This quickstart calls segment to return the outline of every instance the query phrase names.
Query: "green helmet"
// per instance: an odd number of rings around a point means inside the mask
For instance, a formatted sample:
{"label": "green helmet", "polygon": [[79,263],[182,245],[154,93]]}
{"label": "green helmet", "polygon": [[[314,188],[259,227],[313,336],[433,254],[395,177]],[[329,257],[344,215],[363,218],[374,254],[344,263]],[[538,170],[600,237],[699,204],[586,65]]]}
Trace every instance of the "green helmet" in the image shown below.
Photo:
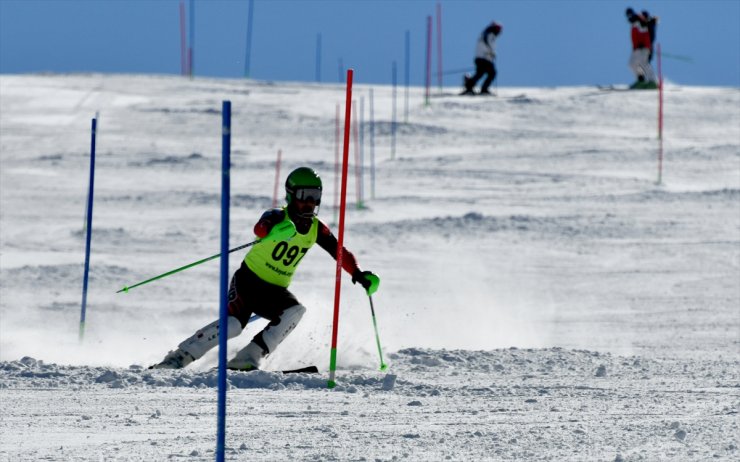
{"label": "green helmet", "polygon": [[322,182],[317,172],[308,167],[300,167],[291,172],[288,176],[285,183],[286,195],[286,200],[289,205],[295,199],[303,200],[305,198],[313,198],[317,205],[320,205],[322,186]]}

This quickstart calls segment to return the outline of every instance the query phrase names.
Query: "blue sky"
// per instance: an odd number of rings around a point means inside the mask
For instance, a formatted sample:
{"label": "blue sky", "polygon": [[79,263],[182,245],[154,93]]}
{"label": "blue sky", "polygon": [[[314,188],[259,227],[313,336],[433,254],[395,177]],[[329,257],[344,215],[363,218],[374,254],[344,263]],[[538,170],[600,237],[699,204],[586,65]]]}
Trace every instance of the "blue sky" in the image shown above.
{"label": "blue sky", "polygon": [[[442,0],[442,58],[445,85],[460,85],[462,69],[471,68],[476,37],[492,19],[505,26],[498,45],[499,86],[552,86],[629,83],[635,80],[626,64],[630,53],[629,27],[624,15],[624,8],[645,9],[660,17],[658,40],[666,54],[663,64],[665,78],[677,84],[740,86],[740,0],[694,1],[531,0],[509,1]],[[316,81],[316,35],[321,34],[321,82],[338,82],[340,62],[355,69],[356,83],[391,83],[392,61],[397,61],[399,83],[404,82],[404,39],[407,29],[410,35],[410,83],[423,85],[427,15],[433,16],[433,84],[437,85],[436,0],[347,0],[341,1],[255,0],[249,76],[259,80]],[[180,74],[180,45],[179,0],[0,0],[0,73],[55,72],[86,72]],[[195,0],[194,55],[195,75],[236,78],[244,75],[249,0]],[[188,14],[190,0],[185,1]]]}

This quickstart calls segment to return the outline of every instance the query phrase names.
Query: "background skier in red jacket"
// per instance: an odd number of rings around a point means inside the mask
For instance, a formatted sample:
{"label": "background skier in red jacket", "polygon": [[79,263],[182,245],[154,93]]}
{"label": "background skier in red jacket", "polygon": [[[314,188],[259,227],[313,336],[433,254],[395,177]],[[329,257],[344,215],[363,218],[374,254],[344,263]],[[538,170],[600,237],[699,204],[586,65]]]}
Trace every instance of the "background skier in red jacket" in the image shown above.
{"label": "background skier in red jacket", "polygon": [[627,8],[626,15],[631,27],[632,53],[629,60],[629,66],[635,74],[637,79],[630,87],[633,89],[653,89],[657,88],[657,84],[655,74],[649,61],[652,45],[647,19],[642,15],[637,13],[631,8]]}

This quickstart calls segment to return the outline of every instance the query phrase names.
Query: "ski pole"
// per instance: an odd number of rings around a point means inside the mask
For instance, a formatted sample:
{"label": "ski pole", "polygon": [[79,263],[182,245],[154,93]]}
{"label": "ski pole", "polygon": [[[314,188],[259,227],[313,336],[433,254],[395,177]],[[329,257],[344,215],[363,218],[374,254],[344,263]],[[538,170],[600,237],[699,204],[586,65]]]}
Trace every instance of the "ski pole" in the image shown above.
{"label": "ski pole", "polygon": [[372,317],[378,351],[380,359],[380,370],[383,371],[387,370],[388,366],[384,363],[383,358],[376,319],[376,315],[375,315],[372,297],[369,293],[367,298],[369,298]]}
{"label": "ski pole", "polygon": [[[130,286],[125,286],[115,293],[127,292],[131,289],[168,276],[187,269],[217,258],[221,256],[221,252],[211,256],[167,272]],[[231,253],[235,251],[240,250],[253,245],[261,241],[263,239],[258,239],[256,240],[229,250],[228,253]]]}

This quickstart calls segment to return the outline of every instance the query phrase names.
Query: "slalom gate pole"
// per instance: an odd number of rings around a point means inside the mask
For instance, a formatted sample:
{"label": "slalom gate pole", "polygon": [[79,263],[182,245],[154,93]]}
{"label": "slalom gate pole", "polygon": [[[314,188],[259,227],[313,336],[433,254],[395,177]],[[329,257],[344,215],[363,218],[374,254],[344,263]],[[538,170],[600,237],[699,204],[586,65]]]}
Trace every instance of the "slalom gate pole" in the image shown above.
{"label": "slalom gate pole", "polygon": [[370,146],[371,168],[371,198],[375,200],[375,154],[374,131],[374,98],[373,89],[371,88],[369,92],[369,102],[370,106],[369,110],[370,126]]}
{"label": "slalom gate pole", "polygon": [[392,109],[391,132],[391,160],[395,159],[396,147],[397,118],[397,68],[396,61],[392,61]]}
{"label": "slalom gate pole", "polygon": [[228,330],[227,326],[228,310],[229,232],[230,218],[229,214],[230,202],[230,155],[231,101],[223,101],[222,106],[222,177],[221,200],[221,242],[220,281],[219,292],[220,296],[219,337],[219,348],[218,355],[219,359],[218,376],[218,417],[216,458],[217,462],[223,462],[225,455],[225,427],[226,405],[226,367]]}
{"label": "slalom gate pole", "polygon": [[442,54],[442,18],[441,3],[437,1],[436,8],[437,38],[437,42],[438,60],[437,64],[438,74],[438,80],[439,92],[442,93],[443,89]]}
{"label": "slalom gate pole", "polygon": [[431,16],[427,16],[427,29],[426,52],[426,61],[425,84],[425,104],[427,107],[430,103],[430,96],[431,74],[431,55],[432,33],[432,20]]}
{"label": "slalom gate pole", "polygon": [[190,78],[192,79],[194,75],[194,25],[195,5],[194,0],[190,0],[190,14],[189,21],[190,25],[189,36],[188,63],[188,70]]}
{"label": "slalom gate pole", "polygon": [[249,0],[248,13],[246,44],[245,65],[245,78],[249,78],[251,69],[250,70],[251,47],[252,40],[253,22],[254,0]]}
{"label": "slalom gate pole", "polygon": [[[132,289],[177,273],[201,264],[212,260],[221,257],[223,253],[219,253],[186,265],[137,283],[130,286],[125,286],[115,293],[127,292]],[[231,249],[226,253],[231,253],[251,246],[261,242],[261,238],[245,244]]]}
{"label": "slalom gate pole", "polygon": [[339,222],[338,229],[338,237],[336,265],[335,291],[332,336],[329,373],[328,388],[334,388],[336,385],[335,379],[337,358],[337,348],[341,282],[343,258],[344,224],[346,204],[347,175],[348,163],[352,97],[353,69],[349,68],[347,72],[345,120],[342,169]]}
{"label": "slalom gate pole", "polygon": [[280,148],[277,154],[276,169],[274,189],[273,200],[272,207],[276,208],[278,204],[278,198],[277,200],[278,195],[279,185],[279,178],[281,163],[281,156],[282,152]]}
{"label": "slalom gate pole", "polygon": [[334,174],[334,214],[333,223],[337,224],[337,217],[339,206],[339,158],[341,129],[340,128],[340,106],[339,102],[336,106],[335,129],[335,160],[334,167],[335,165]]}
{"label": "slalom gate pole", "polygon": [[185,21],[185,8],[183,0],[181,0],[179,5],[180,19],[180,34],[181,56],[181,75],[185,76],[187,72],[186,42]]}
{"label": "slalom gate pole", "polygon": [[[499,73],[498,66],[496,66],[496,75],[494,81],[494,96],[498,96],[498,87]],[[495,56],[494,59],[494,65],[497,61],[497,59]]]}
{"label": "slalom gate pole", "polygon": [[658,177],[657,184],[662,184],[663,145],[663,89],[664,84],[662,72],[661,55],[661,47],[659,42],[657,45],[657,60],[658,68],[659,88],[658,131],[659,148],[658,157]]}
{"label": "slalom gate pole", "polygon": [[89,268],[91,245],[93,207],[94,178],[95,164],[96,137],[97,119],[93,118],[91,125],[91,147],[89,185],[87,201],[86,241],[82,296],[81,309],[81,313],[79,329],[79,339],[81,342],[84,338],[86,311],[89,274]]}
{"label": "slalom gate pole", "polygon": [[365,145],[364,136],[365,129],[364,114],[364,96],[360,96],[359,119],[355,119],[359,122],[359,162],[360,184],[360,195],[363,206],[364,208],[365,196],[365,154],[364,149]]}
{"label": "slalom gate pole", "polygon": [[316,52],[316,78],[315,76],[316,82],[321,83],[321,65],[322,43],[322,37],[321,33],[317,33]]}
{"label": "slalom gate pole", "polygon": [[405,36],[405,69],[404,82],[405,86],[404,105],[404,123],[408,123],[409,113],[409,98],[410,76],[410,31],[406,29]]}
{"label": "slalom gate pole", "polygon": [[374,309],[373,300],[371,295],[368,295],[369,300],[370,304],[372,318],[375,334],[376,342],[378,350],[380,361],[380,370],[383,371],[387,370],[388,367],[386,363],[384,363],[382,352],[381,344],[380,342],[377,324],[376,317]]}

